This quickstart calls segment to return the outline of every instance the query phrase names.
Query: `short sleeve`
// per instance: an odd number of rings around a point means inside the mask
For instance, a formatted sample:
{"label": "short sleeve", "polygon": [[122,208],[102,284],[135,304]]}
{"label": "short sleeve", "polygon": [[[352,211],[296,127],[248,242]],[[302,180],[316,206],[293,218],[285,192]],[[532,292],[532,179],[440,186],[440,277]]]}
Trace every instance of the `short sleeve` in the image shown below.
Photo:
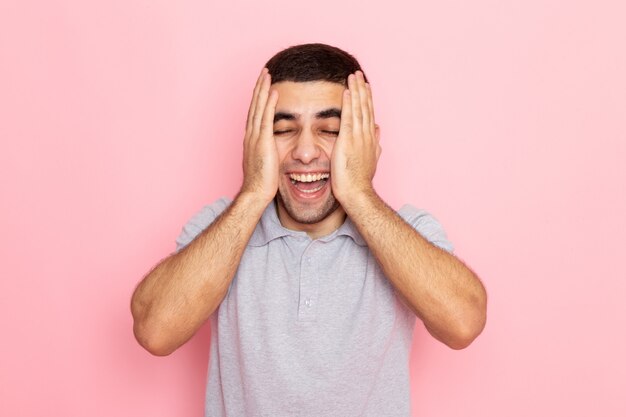
{"label": "short sleeve", "polygon": [[424,210],[418,209],[410,205],[405,205],[397,212],[400,216],[426,239],[436,246],[450,253],[454,252],[454,248],[452,244],[448,239],[446,234],[442,226],[436,218]]}
{"label": "short sleeve", "polygon": [[190,243],[205,229],[230,205],[231,200],[225,197],[222,197],[213,203],[205,206],[190,219],[183,227],[176,241],[176,252],[178,252]]}

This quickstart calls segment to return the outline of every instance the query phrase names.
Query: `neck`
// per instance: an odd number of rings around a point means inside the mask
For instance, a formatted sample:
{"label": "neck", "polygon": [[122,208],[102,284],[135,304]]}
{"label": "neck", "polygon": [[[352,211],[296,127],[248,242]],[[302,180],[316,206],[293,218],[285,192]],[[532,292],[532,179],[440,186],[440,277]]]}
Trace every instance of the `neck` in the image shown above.
{"label": "neck", "polygon": [[279,220],[282,226],[288,229],[298,231],[304,231],[312,239],[316,239],[330,234],[339,228],[344,223],[346,216],[344,209],[340,206],[319,222],[310,224],[298,222],[291,217],[281,203],[277,201],[276,207]]}

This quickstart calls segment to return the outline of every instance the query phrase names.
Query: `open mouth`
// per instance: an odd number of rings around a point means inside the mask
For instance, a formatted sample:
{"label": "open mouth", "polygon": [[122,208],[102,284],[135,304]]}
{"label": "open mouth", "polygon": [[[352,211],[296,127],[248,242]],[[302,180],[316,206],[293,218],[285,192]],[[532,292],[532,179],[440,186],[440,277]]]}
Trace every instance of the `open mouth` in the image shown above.
{"label": "open mouth", "polygon": [[288,174],[291,182],[297,190],[303,193],[307,194],[311,194],[321,190],[327,184],[330,174],[326,172],[327,173],[304,173],[300,174],[294,173]]}

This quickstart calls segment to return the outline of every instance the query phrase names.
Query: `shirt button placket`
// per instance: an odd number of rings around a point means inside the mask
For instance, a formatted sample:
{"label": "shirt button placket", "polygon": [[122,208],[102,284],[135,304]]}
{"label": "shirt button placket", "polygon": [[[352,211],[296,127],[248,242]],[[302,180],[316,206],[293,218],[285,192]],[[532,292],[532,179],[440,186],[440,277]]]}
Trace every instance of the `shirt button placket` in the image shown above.
{"label": "shirt button placket", "polygon": [[314,243],[313,241],[305,250],[301,258],[300,281],[300,286],[298,318],[301,321],[310,321],[315,319],[316,315],[316,299],[318,292],[318,288],[319,282],[317,268],[313,261]]}

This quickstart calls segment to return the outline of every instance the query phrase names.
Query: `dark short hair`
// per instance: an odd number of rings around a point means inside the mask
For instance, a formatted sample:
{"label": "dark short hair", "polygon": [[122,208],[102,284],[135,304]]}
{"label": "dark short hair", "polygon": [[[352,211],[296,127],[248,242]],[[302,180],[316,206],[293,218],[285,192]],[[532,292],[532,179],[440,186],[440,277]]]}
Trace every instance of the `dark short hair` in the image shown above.
{"label": "dark short hair", "polygon": [[358,70],[362,70],[357,60],[350,54],[336,47],[319,43],[309,43],[290,47],[279,52],[270,59],[266,65],[272,78],[272,83],[284,81],[302,82],[313,81],[327,81],[346,85],[348,76]]}

